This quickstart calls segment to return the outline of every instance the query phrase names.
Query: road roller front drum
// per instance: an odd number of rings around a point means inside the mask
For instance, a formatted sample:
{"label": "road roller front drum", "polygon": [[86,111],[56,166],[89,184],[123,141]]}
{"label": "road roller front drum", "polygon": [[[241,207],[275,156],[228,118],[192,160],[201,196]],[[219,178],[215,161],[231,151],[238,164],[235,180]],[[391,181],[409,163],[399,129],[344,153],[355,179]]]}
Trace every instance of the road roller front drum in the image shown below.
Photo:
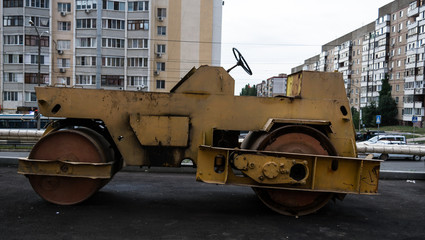
{"label": "road roller front drum", "polygon": [[[87,163],[104,163],[113,161],[114,153],[109,143],[98,133],[88,128],[78,128],[74,129],[68,129],[55,131],[50,133],[41,139],[33,148],[29,155],[28,159],[54,160]],[[95,179],[75,176],[71,177],[38,175],[27,175],[28,178],[34,190],[44,199],[49,202],[61,205],[69,205],[79,203],[89,198],[109,181],[108,179]]]}

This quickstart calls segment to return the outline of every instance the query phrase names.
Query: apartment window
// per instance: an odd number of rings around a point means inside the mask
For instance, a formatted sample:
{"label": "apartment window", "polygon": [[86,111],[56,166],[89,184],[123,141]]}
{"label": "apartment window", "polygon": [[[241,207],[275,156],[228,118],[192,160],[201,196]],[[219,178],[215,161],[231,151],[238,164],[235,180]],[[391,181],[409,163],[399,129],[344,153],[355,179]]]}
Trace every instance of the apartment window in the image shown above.
{"label": "apartment window", "polygon": [[58,58],[57,61],[57,67],[60,68],[70,68],[70,59],[68,58]]}
{"label": "apartment window", "polygon": [[148,30],[149,28],[149,20],[128,20],[128,29],[129,31],[142,30]]}
{"label": "apartment window", "polygon": [[165,71],[165,62],[157,62],[156,66],[157,64],[156,70],[159,71]]}
{"label": "apartment window", "polygon": [[18,101],[18,92],[6,91],[4,93],[3,91],[3,96],[4,96],[3,100],[6,101]]}
{"label": "apartment window", "polygon": [[129,50],[130,48],[137,49],[135,48],[143,49],[147,49],[148,47],[148,39],[128,39],[128,46]]}
{"label": "apartment window", "polygon": [[128,86],[147,86],[147,76],[128,76]]}
{"label": "apartment window", "polygon": [[165,89],[165,80],[156,80],[156,88],[159,89]]}
{"label": "apartment window", "polygon": [[400,18],[402,18],[404,14],[404,12],[402,11],[400,11]]}
{"label": "apartment window", "polygon": [[397,14],[393,14],[393,17],[392,15],[394,22],[397,18]]}
{"label": "apartment window", "polygon": [[10,8],[23,7],[23,0],[4,0],[3,3],[3,7],[6,8]]}
{"label": "apartment window", "polygon": [[149,9],[149,1],[129,1],[128,4],[128,10],[129,12],[138,11],[148,11]]}
{"label": "apartment window", "polygon": [[403,23],[400,23],[399,26],[399,30],[400,32],[403,28]]}
{"label": "apartment window", "polygon": [[129,58],[128,57],[127,62],[128,67],[147,67],[148,65],[148,58]]}
{"label": "apartment window", "polygon": [[27,7],[44,8],[49,8],[49,0],[25,0],[26,6]]}
{"label": "apartment window", "polygon": [[103,9],[107,10],[124,11],[125,11],[125,2],[115,1],[111,1],[103,0]]}
{"label": "apartment window", "polygon": [[102,66],[109,67],[124,67],[124,58],[120,57],[102,57]]}
{"label": "apartment window", "polygon": [[4,35],[4,45],[23,45],[23,35]]}
{"label": "apartment window", "polygon": [[400,85],[396,85],[396,92],[399,92],[400,88]]}
{"label": "apartment window", "polygon": [[77,38],[76,41],[76,46],[82,48],[93,48],[97,46],[96,42],[96,38]]}
{"label": "apartment window", "polygon": [[70,42],[71,44],[70,40],[58,40],[57,43],[57,50],[70,50]]}
{"label": "apartment window", "polygon": [[401,34],[399,37],[399,42],[401,43],[403,39],[403,36]]}
{"label": "apartment window", "polygon": [[[39,42],[38,36],[34,35],[26,35],[25,38],[25,45],[28,46],[38,46],[38,40]],[[39,39],[41,40],[40,43],[41,47],[49,47],[49,37],[47,36],[43,36]]]}
{"label": "apartment window", "polygon": [[89,18],[87,19],[77,19],[76,21],[76,25],[77,29],[95,29],[96,27],[96,19],[94,18]]}
{"label": "apartment window", "polygon": [[76,0],[76,9],[78,10],[93,9],[97,9],[97,0]]}
{"label": "apartment window", "polygon": [[70,77],[58,77],[56,81],[58,84],[69,85],[70,85]]}
{"label": "apartment window", "polygon": [[59,2],[58,5],[58,12],[71,12],[71,3],[67,3]]}
{"label": "apartment window", "polygon": [[124,81],[124,76],[120,75],[102,75],[101,78],[101,82],[102,86],[121,86],[122,88]]}
{"label": "apartment window", "polygon": [[396,26],[392,26],[392,32],[396,32]]}
{"label": "apartment window", "polygon": [[25,17],[25,26],[32,26],[29,23],[29,21],[31,21],[33,22],[35,26],[40,27],[49,27],[49,18],[41,17],[37,17],[31,16],[33,17]]}
{"label": "apartment window", "polygon": [[166,26],[158,26],[157,29],[157,33],[158,35],[162,35],[165,36],[166,34]]}
{"label": "apartment window", "polygon": [[96,66],[96,57],[94,56],[77,56],[76,59],[76,65],[79,66]]}
{"label": "apartment window", "polygon": [[102,28],[105,29],[109,29],[124,30],[125,28],[125,22],[124,20],[110,19],[102,19]]}
{"label": "apartment window", "polygon": [[124,48],[125,44],[125,40],[124,39],[106,38],[102,38],[102,47],[109,48]]}
{"label": "apartment window", "polygon": [[70,31],[71,29],[71,22],[65,22],[59,21],[58,24],[58,31]]}
{"label": "apartment window", "polygon": [[79,85],[95,85],[96,83],[96,76],[94,75],[76,75],[76,84]]}
{"label": "apartment window", "polygon": [[158,8],[157,11],[157,17],[160,18],[165,18],[166,16],[166,8]]}
{"label": "apartment window", "polygon": [[[25,73],[25,83],[30,84],[37,84],[38,82],[38,74],[36,73]],[[41,84],[45,84],[49,82],[49,74],[40,74],[40,82]]]}
{"label": "apartment window", "polygon": [[4,82],[9,83],[13,83],[22,82],[23,76],[23,74],[21,73],[5,72],[3,76],[4,76]]}
{"label": "apartment window", "polygon": [[4,54],[4,63],[7,64],[22,64],[23,62],[23,55],[21,54]]}
{"label": "apartment window", "polygon": [[11,26],[23,26],[23,16],[4,16],[3,19],[3,25],[4,27]]}
{"label": "apartment window", "polygon": [[166,45],[164,44],[158,44],[157,47],[157,53],[164,54],[166,53]]}
{"label": "apartment window", "polygon": [[34,92],[25,92],[25,101],[28,102],[36,102],[36,93]]}

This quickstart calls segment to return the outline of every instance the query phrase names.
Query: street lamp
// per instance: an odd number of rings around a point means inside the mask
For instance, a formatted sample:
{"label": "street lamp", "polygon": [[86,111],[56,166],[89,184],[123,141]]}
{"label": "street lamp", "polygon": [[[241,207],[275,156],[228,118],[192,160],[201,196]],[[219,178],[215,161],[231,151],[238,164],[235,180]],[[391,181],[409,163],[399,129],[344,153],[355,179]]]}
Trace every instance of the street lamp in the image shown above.
{"label": "street lamp", "polygon": [[[29,20],[29,24],[35,28],[37,34],[38,42],[38,67],[37,82],[38,86],[40,86],[41,78],[41,38],[43,33],[48,33],[48,31],[42,32],[41,35],[37,27],[32,20]],[[36,117],[37,119],[37,130],[40,130],[41,126],[40,114],[39,111]]]}

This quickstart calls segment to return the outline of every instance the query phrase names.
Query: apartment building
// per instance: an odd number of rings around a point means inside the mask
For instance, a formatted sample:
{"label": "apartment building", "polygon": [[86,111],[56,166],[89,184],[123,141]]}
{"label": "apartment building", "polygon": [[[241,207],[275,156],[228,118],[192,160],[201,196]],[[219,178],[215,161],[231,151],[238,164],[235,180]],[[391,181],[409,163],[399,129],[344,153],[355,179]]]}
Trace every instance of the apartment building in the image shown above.
{"label": "apartment building", "polygon": [[262,97],[271,97],[282,96],[286,96],[287,88],[286,90],[287,82],[287,74],[282,73],[277,76],[272,77],[267,79],[266,81],[262,81],[262,83],[256,85],[257,95],[257,96]]}
{"label": "apartment building", "polygon": [[[347,93],[351,106],[360,109],[373,102],[378,102],[379,92],[382,88],[382,80],[388,77],[392,90],[392,96],[397,103],[399,123],[411,125],[412,117],[416,116],[422,125],[424,115],[425,89],[424,68],[425,32],[424,28],[425,7],[422,0],[418,1],[406,0],[396,0],[380,8],[377,20],[350,33],[322,46],[322,51],[319,55],[319,59],[317,63],[319,71],[337,71],[343,73]],[[315,70],[309,58],[303,65],[292,68],[293,73],[302,70]]]}
{"label": "apartment building", "polygon": [[[191,68],[206,64],[216,66],[220,65],[221,51],[221,34],[222,0],[151,0],[147,1],[113,0],[31,0],[1,0],[0,5],[0,14],[3,20],[0,32],[0,49],[3,53],[0,59],[0,76],[1,108],[4,113],[24,112],[37,107],[34,89],[38,84],[62,87],[75,87],[120,90],[149,91],[169,91]],[[39,81],[37,72],[41,72]],[[40,45],[40,60],[38,57]]]}

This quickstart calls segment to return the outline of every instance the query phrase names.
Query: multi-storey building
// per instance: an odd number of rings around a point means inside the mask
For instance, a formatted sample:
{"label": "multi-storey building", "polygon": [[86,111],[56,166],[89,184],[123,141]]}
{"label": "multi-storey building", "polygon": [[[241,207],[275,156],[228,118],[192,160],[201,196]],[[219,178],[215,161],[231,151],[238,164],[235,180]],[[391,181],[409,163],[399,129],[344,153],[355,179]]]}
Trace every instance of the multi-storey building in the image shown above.
{"label": "multi-storey building", "polygon": [[[340,71],[343,75],[348,96],[352,106],[359,109],[373,102],[377,103],[379,99],[379,92],[382,88],[382,80],[388,77],[392,90],[391,94],[397,104],[399,123],[410,124],[413,116],[417,117],[419,122],[423,122],[425,97],[424,59],[425,45],[425,10],[424,1],[396,0],[380,8],[377,20],[323,46],[317,63],[320,71]],[[310,59],[307,59],[303,65],[293,68],[292,72],[303,70],[312,70]]]}
{"label": "multi-storey building", "polygon": [[[142,1],[120,0],[61,0],[57,1],[41,0],[2,0],[0,4],[0,14],[3,20],[1,28],[0,49],[3,54],[0,58],[1,105],[3,112],[15,112],[37,106],[34,88],[37,84],[57,86],[147,91],[169,91],[190,69],[204,64],[213,65],[220,65],[222,0],[156,0]],[[40,44],[40,60],[38,58],[38,48]],[[38,83],[38,72],[42,74]],[[40,61],[40,71],[37,68]]]}
{"label": "multi-storey building", "polygon": [[282,96],[286,96],[287,88],[286,90],[287,76],[286,74],[280,74],[277,76],[272,77],[268,79],[266,80],[268,81],[262,81],[262,83],[256,85],[257,92],[257,96],[262,97],[271,97]]}

